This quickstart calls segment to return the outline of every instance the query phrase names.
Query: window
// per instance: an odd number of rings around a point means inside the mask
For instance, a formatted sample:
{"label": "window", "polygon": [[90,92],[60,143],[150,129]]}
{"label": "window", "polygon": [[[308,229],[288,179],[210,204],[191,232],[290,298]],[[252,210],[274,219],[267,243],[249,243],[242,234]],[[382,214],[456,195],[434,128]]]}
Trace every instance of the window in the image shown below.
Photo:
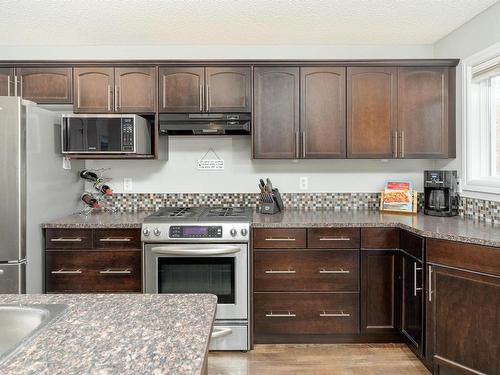
{"label": "window", "polygon": [[467,59],[463,63],[464,98],[463,105],[463,174],[465,178],[464,190],[479,192],[500,194],[500,43],[480,54]]}

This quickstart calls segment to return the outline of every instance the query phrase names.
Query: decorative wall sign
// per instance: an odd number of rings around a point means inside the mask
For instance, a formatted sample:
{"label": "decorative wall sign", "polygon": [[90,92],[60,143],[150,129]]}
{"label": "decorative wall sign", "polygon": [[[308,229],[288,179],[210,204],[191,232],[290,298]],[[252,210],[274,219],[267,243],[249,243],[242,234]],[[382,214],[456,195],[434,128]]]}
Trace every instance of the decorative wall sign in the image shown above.
{"label": "decorative wall sign", "polygon": [[[197,169],[200,170],[224,170],[224,160],[219,157],[212,147],[210,147],[208,151],[204,154],[202,158],[197,161]],[[214,156],[215,154],[216,159],[206,159],[207,155],[211,152]]]}

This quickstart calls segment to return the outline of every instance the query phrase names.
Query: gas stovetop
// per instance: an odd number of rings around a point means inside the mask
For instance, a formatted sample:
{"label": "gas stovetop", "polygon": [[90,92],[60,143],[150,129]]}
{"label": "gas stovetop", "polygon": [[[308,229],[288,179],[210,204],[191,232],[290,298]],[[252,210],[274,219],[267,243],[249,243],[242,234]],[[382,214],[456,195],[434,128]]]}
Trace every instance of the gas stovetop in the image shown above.
{"label": "gas stovetop", "polygon": [[199,242],[211,242],[216,241],[229,242],[242,241],[247,242],[249,237],[249,230],[253,209],[246,207],[166,207],[145,218],[142,227],[142,240],[145,242],[190,242],[194,241]]}
{"label": "gas stovetop", "polygon": [[252,215],[252,209],[247,207],[207,207],[166,207],[145,218],[145,222],[161,222],[194,221],[201,222],[205,221],[209,222],[216,221],[230,222],[235,221],[239,222],[244,221],[251,221]]}

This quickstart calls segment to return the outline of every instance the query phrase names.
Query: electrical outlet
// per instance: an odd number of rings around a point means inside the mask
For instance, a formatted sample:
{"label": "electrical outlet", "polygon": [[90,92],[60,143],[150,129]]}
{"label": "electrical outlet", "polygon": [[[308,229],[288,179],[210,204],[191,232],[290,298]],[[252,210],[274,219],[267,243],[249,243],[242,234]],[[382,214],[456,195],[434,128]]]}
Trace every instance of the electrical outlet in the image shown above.
{"label": "electrical outlet", "polygon": [[307,190],[308,188],[308,177],[304,176],[301,176],[299,179],[299,189],[302,190]]}
{"label": "electrical outlet", "polygon": [[124,192],[128,192],[132,191],[132,185],[133,187],[132,178],[124,178],[123,181],[123,190]]}

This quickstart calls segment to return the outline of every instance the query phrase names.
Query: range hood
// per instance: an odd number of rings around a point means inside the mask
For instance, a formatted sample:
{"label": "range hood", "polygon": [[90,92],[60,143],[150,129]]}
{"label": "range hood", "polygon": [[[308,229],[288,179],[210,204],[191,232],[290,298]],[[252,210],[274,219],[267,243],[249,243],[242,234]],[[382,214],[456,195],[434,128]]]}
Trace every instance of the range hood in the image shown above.
{"label": "range hood", "polygon": [[160,135],[222,135],[241,134],[246,135],[250,134],[251,114],[247,113],[224,114],[216,113],[194,113],[188,114],[184,113],[168,114],[160,114]]}

